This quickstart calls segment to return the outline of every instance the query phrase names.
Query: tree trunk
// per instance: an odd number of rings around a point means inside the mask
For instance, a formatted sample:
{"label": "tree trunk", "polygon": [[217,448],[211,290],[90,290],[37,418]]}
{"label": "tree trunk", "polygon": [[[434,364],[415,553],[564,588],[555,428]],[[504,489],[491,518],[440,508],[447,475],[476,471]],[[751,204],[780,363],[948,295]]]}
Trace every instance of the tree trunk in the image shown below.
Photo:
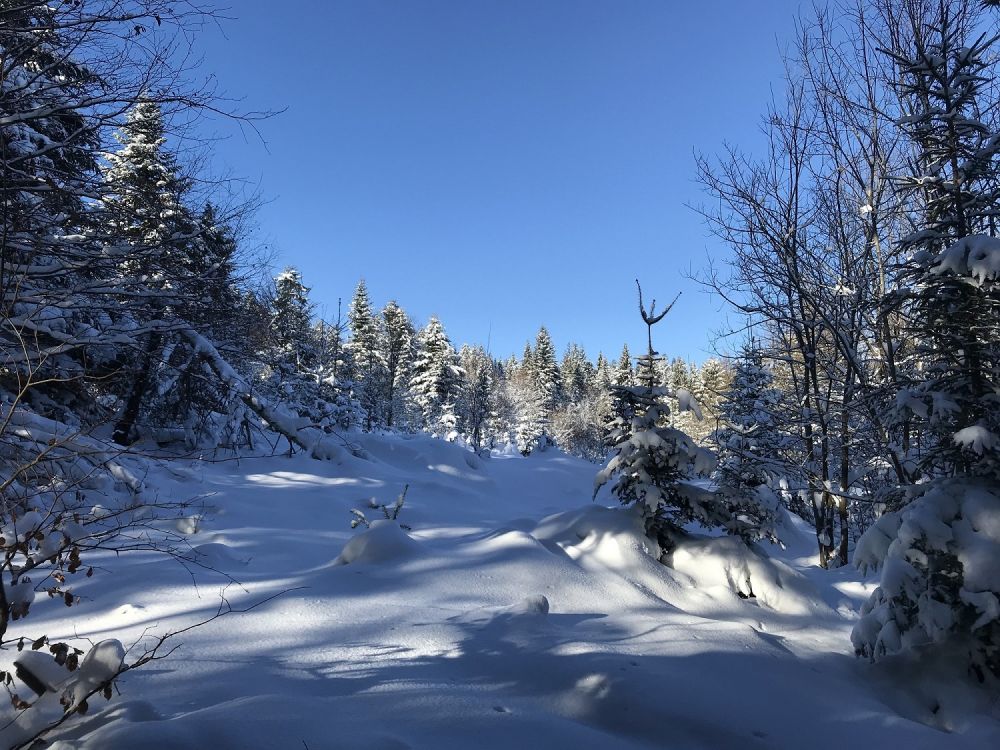
{"label": "tree trunk", "polygon": [[115,427],[113,434],[113,440],[120,445],[127,446],[141,407],[142,400],[148,387],[149,375],[152,368],[155,352],[159,349],[162,339],[162,334],[150,333],[139,369],[133,381],[132,387],[121,417]]}

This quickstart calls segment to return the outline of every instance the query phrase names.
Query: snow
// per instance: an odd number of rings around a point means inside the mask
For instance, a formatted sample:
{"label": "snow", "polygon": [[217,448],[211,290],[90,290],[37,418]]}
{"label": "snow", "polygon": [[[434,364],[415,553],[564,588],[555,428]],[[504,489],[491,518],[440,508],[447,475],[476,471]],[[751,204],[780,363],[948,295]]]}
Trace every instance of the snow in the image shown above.
{"label": "snow", "polygon": [[817,590],[807,578],[782,561],[770,559],[758,550],[750,547],[736,536],[709,538],[695,538],[681,544],[672,554],[670,563],[675,570],[689,576],[694,586],[703,591],[720,591],[746,598],[753,597],[761,605],[780,613],[795,615],[828,615],[828,610]]}
{"label": "snow", "polygon": [[1000,440],[995,434],[986,428],[980,425],[974,425],[962,429],[956,432],[953,437],[955,444],[967,448],[980,455],[996,446]]}
{"label": "snow", "polygon": [[[659,563],[660,549],[642,534],[642,518],[604,493],[589,502],[596,465],[550,450],[526,458],[500,455],[473,461],[464,447],[423,436],[351,435],[368,459],[344,453],[338,463],[313,460],[303,452],[291,457],[243,457],[237,461],[152,467],[144,477],[146,491],[164,497],[206,497],[205,511],[183,529],[192,550],[185,567],[147,552],[87,559],[98,572],[75,586],[80,603],[69,609],[45,599],[32,607],[31,629],[85,648],[73,695],[98,686],[121,662],[121,644],[135,644],[125,662],[133,660],[153,636],[207,619],[219,609],[221,594],[237,611],[284,592],[247,613],[234,612],[178,636],[180,647],[170,658],[124,674],[110,703],[93,696],[87,716],[68,720],[52,750],[309,748],[572,748],[839,748],[852,745],[944,750],[992,747],[1000,737],[1000,716],[969,711],[965,693],[953,692],[940,712],[950,717],[949,733],[932,727],[931,694],[897,689],[870,676],[886,669],[855,658],[849,634],[874,583],[849,567],[824,572],[815,564],[815,540],[801,521],[789,522],[784,550],[767,544],[751,549],[735,538],[692,536],[672,552],[672,568]],[[351,531],[349,511],[373,498],[390,505],[405,484],[410,486],[398,522],[382,521]],[[8,746],[45,712],[61,713],[56,696],[45,696],[0,734],[0,746]],[[993,534],[1000,523],[985,497],[964,504],[976,532]],[[208,557],[211,570],[190,561]]]}
{"label": "snow", "polygon": [[399,524],[388,520],[374,520],[370,528],[351,539],[334,562],[335,565],[345,565],[353,563],[376,564],[403,560],[419,554],[419,545],[400,528]]}
{"label": "snow", "polygon": [[694,413],[697,420],[703,420],[703,413],[701,407],[696,399],[688,389],[682,388],[678,388],[675,394],[678,404],[678,410],[682,412],[686,411],[690,411]]}
{"label": "snow", "polygon": [[980,287],[988,281],[996,281],[1000,276],[1000,238],[983,235],[971,235],[962,239],[945,249],[936,260],[936,264],[932,269],[932,273],[939,274],[950,272],[957,276],[970,278]]}

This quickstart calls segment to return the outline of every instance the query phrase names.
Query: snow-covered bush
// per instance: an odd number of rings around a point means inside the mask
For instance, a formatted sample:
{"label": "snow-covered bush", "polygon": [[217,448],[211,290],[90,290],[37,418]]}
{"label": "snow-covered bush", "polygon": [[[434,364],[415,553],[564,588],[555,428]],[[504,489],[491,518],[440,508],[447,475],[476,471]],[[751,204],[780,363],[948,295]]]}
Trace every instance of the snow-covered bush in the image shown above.
{"label": "snow-covered bush", "polygon": [[[372,510],[376,510],[381,512],[385,520],[394,522],[398,522],[398,517],[404,506],[406,494],[409,489],[407,484],[391,506],[384,503],[378,503],[375,498],[369,499],[368,508]],[[359,526],[366,528],[371,528],[373,522],[368,519],[364,512],[358,509],[351,509],[351,528],[355,529]],[[406,530],[410,530],[409,526],[399,523],[399,527]]]}
{"label": "snow-covered bush", "polygon": [[[12,706],[20,713],[35,706],[29,690],[39,694],[59,690],[65,713],[86,713],[88,697],[99,692],[111,698],[111,685],[123,666],[124,652],[117,641],[107,641],[86,651],[65,641],[52,640],[31,630],[32,617],[39,608],[64,610],[80,603],[76,584],[95,575],[87,560],[94,551],[158,551],[183,557],[183,538],[174,525],[186,503],[158,500],[148,489],[143,474],[149,469],[145,461],[78,429],[36,414],[23,405],[4,400],[0,405],[0,649],[16,646],[15,671],[0,672],[0,681],[9,693]],[[51,717],[28,721],[26,736],[39,736],[54,721]],[[116,661],[107,657],[111,650],[118,654]]]}
{"label": "snow-covered bush", "polygon": [[929,485],[922,494],[899,511],[884,515],[862,537],[855,551],[854,564],[863,571],[881,568],[881,582],[862,609],[862,616],[851,634],[857,654],[876,660],[890,654],[917,650],[929,646],[951,646],[967,657],[969,669],[982,680],[989,671],[1000,678],[1000,549],[1000,492],[996,486],[981,480],[946,480]]}

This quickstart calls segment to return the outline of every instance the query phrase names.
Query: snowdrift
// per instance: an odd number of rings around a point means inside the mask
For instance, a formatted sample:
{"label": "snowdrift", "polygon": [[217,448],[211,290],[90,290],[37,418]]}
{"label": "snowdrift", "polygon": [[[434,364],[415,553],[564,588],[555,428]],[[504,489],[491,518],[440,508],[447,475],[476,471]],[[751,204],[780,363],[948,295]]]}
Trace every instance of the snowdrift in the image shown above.
{"label": "snowdrift", "polygon": [[[552,451],[528,458],[495,456],[482,462],[461,446],[426,437],[356,436],[367,458],[345,454],[337,464],[305,456],[244,458],[238,463],[190,464],[187,471],[152,469],[145,479],[150,492],[177,497],[203,495],[206,511],[183,528],[193,556],[211,559],[211,569],[171,564],[151,555],[96,560],[99,572],[80,587],[72,623],[55,607],[33,614],[33,626],[53,637],[117,638],[126,645],[205,619],[218,611],[221,594],[238,610],[280,593],[244,615],[235,613],[183,634],[182,648],[169,659],[125,675],[112,702],[93,701],[88,716],[72,719],[53,738],[53,750],[128,750],[139,747],[233,750],[285,747],[378,749],[405,748],[615,747],[839,749],[846,745],[975,750],[996,745],[1000,722],[986,714],[969,715],[948,734],[899,716],[915,712],[870,684],[867,663],[855,659],[849,637],[857,612],[826,604],[872,587],[851,570],[819,571],[800,545],[763,554],[726,538],[691,537],[674,550],[668,568],[631,511],[589,502],[595,466]],[[399,520],[413,530],[385,521],[352,532],[350,511],[373,497],[389,503],[407,483],[410,488]],[[9,746],[24,734],[19,724],[0,731],[0,746]]]}

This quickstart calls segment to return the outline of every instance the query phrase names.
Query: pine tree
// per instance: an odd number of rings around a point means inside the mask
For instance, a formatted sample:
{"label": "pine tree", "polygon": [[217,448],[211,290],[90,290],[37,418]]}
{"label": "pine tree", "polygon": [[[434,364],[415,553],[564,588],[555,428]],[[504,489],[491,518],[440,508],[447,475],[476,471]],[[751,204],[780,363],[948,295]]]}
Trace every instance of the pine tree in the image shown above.
{"label": "pine tree", "polygon": [[123,148],[106,156],[108,165],[104,173],[105,181],[114,191],[103,200],[108,222],[114,236],[122,238],[138,251],[125,263],[137,265],[128,272],[141,272],[156,289],[163,291],[192,276],[189,271],[192,261],[191,240],[197,235],[196,223],[182,200],[190,188],[190,181],[180,175],[175,156],[167,149],[164,123],[159,105],[153,101],[139,101],[129,113],[123,126],[116,136]]}
{"label": "pine tree", "polygon": [[778,537],[775,525],[779,515],[778,500],[770,488],[783,473],[782,453],[787,443],[778,423],[781,395],[773,386],[773,374],[764,366],[760,350],[748,344],[743,350],[737,362],[731,384],[718,405],[719,427],[714,436],[718,452],[718,463],[714,476],[722,496],[734,516],[730,531],[750,540],[766,538],[776,541]]}
{"label": "pine tree", "polygon": [[315,339],[312,328],[313,306],[309,299],[309,288],[305,287],[300,272],[296,268],[288,266],[274,280],[275,292],[272,304],[271,329],[275,344],[278,361],[286,363],[297,373],[303,373],[316,364],[317,354]]}
{"label": "pine tree", "polygon": [[360,279],[348,311],[348,319],[351,337],[348,344],[353,364],[358,398],[366,414],[366,429],[370,431],[375,426],[381,423],[384,409],[384,395],[386,391],[386,375],[378,324],[375,318],[364,279]]}
{"label": "pine tree", "polygon": [[595,370],[595,375],[594,379],[596,388],[603,392],[609,391],[612,384],[612,373],[609,363],[601,351],[598,355]]}
{"label": "pine tree", "polygon": [[654,300],[647,311],[639,288],[639,307],[648,332],[648,350],[642,359],[644,380],[633,386],[615,385],[615,396],[623,406],[621,413],[631,417],[618,416],[612,436],[614,455],[595,481],[595,496],[602,486],[614,479],[612,491],[622,504],[638,507],[645,521],[647,532],[656,539],[664,551],[671,549],[677,536],[683,533],[682,525],[695,520],[709,527],[726,525],[731,519],[726,509],[713,494],[691,483],[692,474],[709,469],[713,462],[710,454],[697,446],[691,438],[667,424],[670,409],[666,402],[667,390],[656,384],[654,365],[657,355],[652,345],[652,327],[668,313],[673,304],[656,314]]}
{"label": "pine tree", "polygon": [[453,412],[458,395],[462,373],[455,351],[440,321],[432,315],[425,327],[419,332],[417,340],[417,352],[410,381],[410,392],[415,403],[419,409],[423,426],[433,431],[440,429],[442,420],[448,417],[450,408]]}
{"label": "pine tree", "polygon": [[546,431],[548,427],[548,421],[545,409],[546,405],[543,394],[536,387],[529,387],[524,389],[519,389],[515,401],[516,416],[515,433],[515,439],[518,450],[525,456],[529,455],[537,449],[546,447],[547,443]]}
{"label": "pine tree", "polygon": [[698,386],[697,369],[693,364],[686,362],[683,358],[675,357],[669,365],[671,395],[670,399],[671,411],[671,425],[688,435],[699,430],[697,414],[692,410],[683,410],[679,408],[681,399],[692,399],[698,404],[697,398],[694,393]]}
{"label": "pine tree", "polygon": [[483,347],[464,345],[460,353],[461,365],[465,375],[462,381],[462,391],[460,401],[460,417],[475,450],[479,451],[483,443],[485,430],[491,415],[495,377],[495,366],[492,359]]}
{"label": "pine tree", "polygon": [[237,244],[230,227],[220,220],[216,207],[210,202],[205,204],[197,223],[197,236],[190,260],[191,279],[189,283],[191,298],[186,316],[190,321],[211,329],[214,336],[237,340],[233,328],[239,316],[239,297],[235,284],[235,260]]}
{"label": "pine tree", "polygon": [[993,40],[983,36],[966,47],[966,29],[948,8],[942,7],[936,38],[922,40],[911,56],[898,58],[901,95],[912,103],[914,111],[903,126],[919,151],[919,173],[902,178],[903,189],[922,202],[926,226],[900,243],[912,254],[903,270],[902,289],[894,301],[909,320],[909,334],[918,342],[916,354],[923,366],[913,374],[919,377],[901,394],[902,416],[924,424],[932,439],[918,460],[927,476],[972,474],[1000,481],[1000,284],[1000,239],[995,238],[996,207],[1000,199],[1000,135],[984,121],[986,86],[993,72],[988,61]]}
{"label": "pine tree", "polygon": [[338,298],[338,312],[336,321],[328,322],[319,318],[313,326],[313,339],[316,343],[316,378],[320,385],[319,397],[327,404],[330,423],[338,429],[346,429],[364,424],[366,415],[355,395],[355,387],[351,375],[351,370],[348,351],[344,341],[346,328],[341,313],[341,303]]}
{"label": "pine tree", "polygon": [[578,403],[590,392],[593,386],[595,374],[595,368],[589,361],[583,348],[577,344],[571,342],[564,355],[560,367],[560,376],[563,386],[565,400],[571,403]]}
{"label": "pine tree", "polygon": [[521,360],[517,368],[519,375],[531,380],[535,380],[535,372],[534,353],[530,343],[526,341]]}
{"label": "pine tree", "polygon": [[114,237],[120,238],[130,249],[122,265],[122,287],[135,296],[134,280],[140,280],[147,302],[130,305],[132,313],[142,322],[155,321],[133,368],[124,407],[114,430],[114,439],[121,444],[129,443],[144,400],[150,391],[152,375],[158,362],[165,363],[177,345],[165,343],[158,321],[191,313],[192,299],[196,299],[197,290],[191,288],[196,269],[194,265],[196,224],[182,201],[189,188],[188,181],[181,177],[174,156],[167,150],[164,123],[157,102],[144,100],[134,106],[116,137],[123,147],[108,155],[104,178],[111,191],[104,199],[106,225]]}
{"label": "pine tree", "polygon": [[913,29],[912,48],[894,53],[900,74],[899,93],[910,114],[901,124],[917,148],[916,171],[901,181],[907,196],[923,210],[923,226],[901,242],[911,254],[902,274],[904,285],[894,301],[896,310],[907,318],[921,366],[895,399],[901,422],[910,419],[924,428],[923,452],[917,458],[926,481],[900,490],[908,505],[884,516],[860,539],[854,562],[861,568],[883,565],[882,582],[865,605],[851,638],[858,653],[876,659],[894,652],[920,648],[922,655],[965,653],[967,669],[983,680],[988,671],[1000,677],[1000,584],[978,572],[998,566],[997,535],[989,527],[1000,514],[1000,243],[996,235],[996,207],[1000,198],[1000,135],[990,127],[997,114],[990,84],[996,77],[994,37],[976,36],[975,26],[950,3],[943,2]]}
{"label": "pine tree", "polygon": [[542,326],[537,333],[532,359],[532,369],[536,387],[540,394],[544,412],[547,417],[561,401],[563,388],[560,371],[556,360],[555,351],[551,338],[546,328]]}
{"label": "pine tree", "polygon": [[91,70],[75,61],[72,42],[52,28],[57,8],[41,3],[17,3],[4,8],[0,32],[0,116],[11,123],[0,128],[0,380],[0,395],[21,394],[17,399],[57,418],[71,417],[64,408],[86,376],[108,374],[119,368],[118,347],[88,345],[118,317],[115,302],[89,290],[115,278],[100,244],[100,222],[88,206],[89,199],[101,186],[94,183],[98,173],[97,156],[101,141],[100,126],[76,108],[77,94],[95,79]]}
{"label": "pine tree", "polygon": [[725,364],[718,358],[712,357],[704,361],[699,370],[699,382],[695,395],[701,405],[706,412],[714,415],[718,413],[720,402],[730,386],[731,375]]}
{"label": "pine tree", "polygon": [[385,407],[385,425],[390,428],[397,426],[406,415],[406,397],[414,351],[415,330],[408,316],[395,300],[390,300],[381,312],[382,333],[381,340],[382,349],[380,358],[384,365],[384,376],[385,392],[383,396]]}
{"label": "pine tree", "polygon": [[634,383],[634,373],[631,355],[627,344],[625,343],[618,361],[615,367],[613,368],[611,381],[613,386],[632,386]]}

